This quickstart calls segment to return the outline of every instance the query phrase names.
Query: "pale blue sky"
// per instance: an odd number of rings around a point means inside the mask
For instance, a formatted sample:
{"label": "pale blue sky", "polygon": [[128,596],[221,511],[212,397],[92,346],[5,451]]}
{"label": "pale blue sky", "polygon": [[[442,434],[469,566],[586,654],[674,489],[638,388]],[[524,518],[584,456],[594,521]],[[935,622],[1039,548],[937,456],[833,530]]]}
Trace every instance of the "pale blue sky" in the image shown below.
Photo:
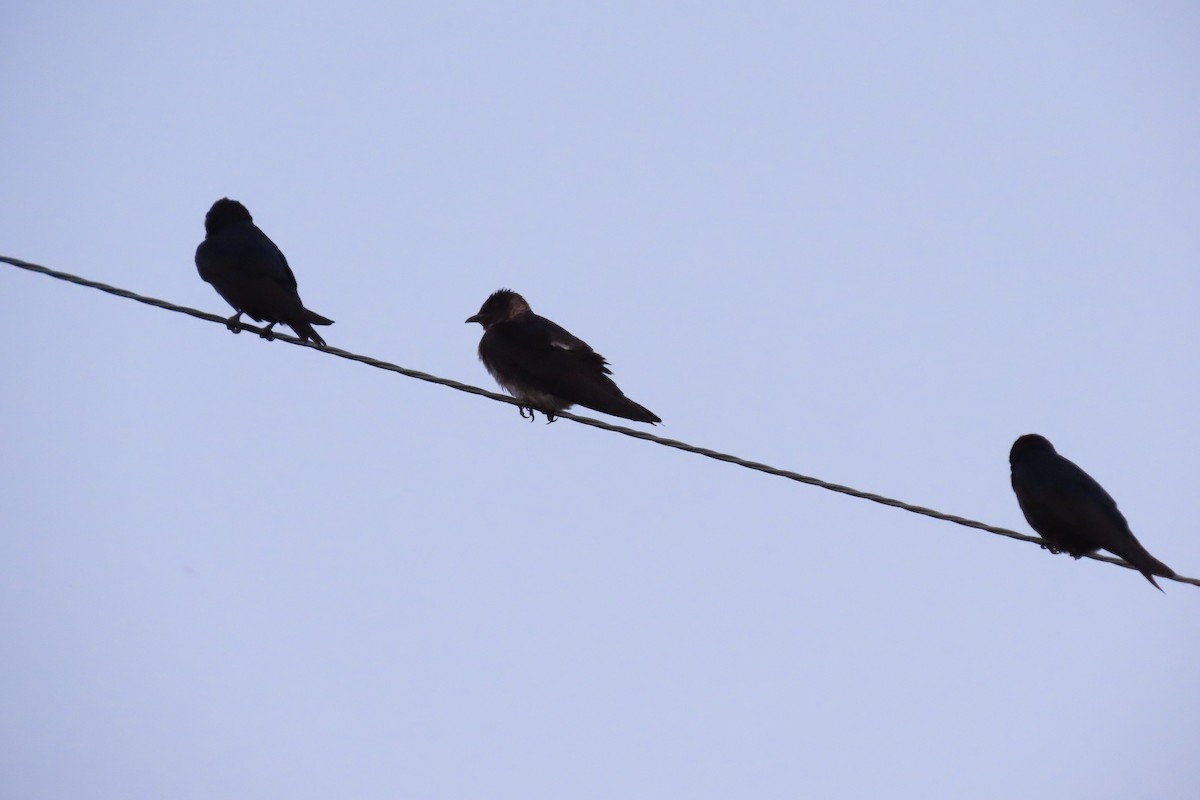
{"label": "pale blue sky", "polygon": [[[0,64],[0,252],[225,315],[231,312],[191,264],[207,207],[222,195],[241,200],[291,260],[307,305],[338,322],[322,332],[331,344],[493,389],[475,354],[480,329],[462,323],[493,289],[508,285],[609,358],[622,388],[665,420],[665,435],[1027,532],[1008,484],[1007,448],[1020,433],[1041,432],[1109,489],[1150,551],[1184,575],[1200,574],[1198,303],[1200,299],[1200,12],[1193,3],[755,4],[200,4],[44,2],[5,6]],[[1137,575],[564,422],[529,425],[512,408],[0,266],[3,349],[0,576],[0,796],[16,798],[861,798],[1194,798],[1200,790],[1200,591],[1169,581],[1162,596]]]}

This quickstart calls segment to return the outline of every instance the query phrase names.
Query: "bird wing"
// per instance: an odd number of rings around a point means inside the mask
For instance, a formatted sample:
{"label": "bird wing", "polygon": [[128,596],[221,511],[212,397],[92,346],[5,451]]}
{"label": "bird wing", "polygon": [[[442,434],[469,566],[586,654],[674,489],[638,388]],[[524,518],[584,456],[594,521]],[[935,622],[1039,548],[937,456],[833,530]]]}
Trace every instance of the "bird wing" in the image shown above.
{"label": "bird wing", "polygon": [[246,252],[248,259],[252,257],[254,268],[264,276],[292,289],[296,289],[298,285],[293,272],[284,254],[270,238],[256,226],[250,223],[249,230],[239,232],[245,235]]}
{"label": "bird wing", "polygon": [[1070,460],[1055,454],[1013,472],[1013,482],[1021,507],[1032,526],[1045,536],[1067,540],[1095,542],[1095,546],[1109,549],[1125,540],[1134,540],[1128,524],[1114,500],[1100,484]]}
{"label": "bird wing", "polygon": [[521,337],[530,347],[543,349],[550,354],[564,355],[577,363],[588,363],[608,374],[607,362],[584,341],[550,320],[533,314],[520,329]]}
{"label": "bird wing", "polygon": [[327,324],[324,318],[306,311],[298,295],[295,277],[282,252],[263,232],[251,223],[246,222],[229,226],[201,242],[196,252],[196,266],[202,278],[211,284],[231,306],[259,321]]}
{"label": "bird wing", "polygon": [[274,252],[277,257],[276,266],[276,275],[279,281],[293,289],[298,289],[298,284],[293,272],[283,252],[263,233],[262,237]]}
{"label": "bird wing", "polygon": [[201,242],[196,254],[196,263],[201,275],[205,280],[215,284],[228,277],[242,280],[265,279],[291,289],[297,289],[296,279],[283,253],[270,238],[252,223],[245,222],[230,226],[216,235]]}
{"label": "bird wing", "polygon": [[619,394],[619,390],[607,376],[610,372],[603,357],[598,354],[585,342],[550,320],[535,315],[531,318],[497,325],[484,336],[480,343],[481,356],[499,372],[511,377],[515,381],[578,403],[580,395],[608,388]]}

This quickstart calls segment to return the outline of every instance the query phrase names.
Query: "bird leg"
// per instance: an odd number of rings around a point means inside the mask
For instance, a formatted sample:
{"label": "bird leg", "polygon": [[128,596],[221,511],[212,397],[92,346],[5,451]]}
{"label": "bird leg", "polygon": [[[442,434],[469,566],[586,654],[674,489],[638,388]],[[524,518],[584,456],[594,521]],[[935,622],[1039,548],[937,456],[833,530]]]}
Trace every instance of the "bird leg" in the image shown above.
{"label": "bird leg", "polygon": [[241,332],[240,318],[243,312],[239,311],[226,321],[226,326],[232,333],[237,334]]}
{"label": "bird leg", "polygon": [[271,322],[259,333],[260,337],[270,341],[274,340],[275,336],[272,332],[272,329],[276,323],[275,322]]}

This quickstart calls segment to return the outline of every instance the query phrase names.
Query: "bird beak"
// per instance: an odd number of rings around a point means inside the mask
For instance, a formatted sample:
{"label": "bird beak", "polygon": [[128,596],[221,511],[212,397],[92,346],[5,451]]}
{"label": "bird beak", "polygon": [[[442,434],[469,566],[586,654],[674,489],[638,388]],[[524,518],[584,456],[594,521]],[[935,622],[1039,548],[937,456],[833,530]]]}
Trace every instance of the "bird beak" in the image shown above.
{"label": "bird beak", "polygon": [[476,314],[466,319],[464,323],[470,323],[474,322],[478,323],[482,325],[483,323],[482,319],[480,314]]}

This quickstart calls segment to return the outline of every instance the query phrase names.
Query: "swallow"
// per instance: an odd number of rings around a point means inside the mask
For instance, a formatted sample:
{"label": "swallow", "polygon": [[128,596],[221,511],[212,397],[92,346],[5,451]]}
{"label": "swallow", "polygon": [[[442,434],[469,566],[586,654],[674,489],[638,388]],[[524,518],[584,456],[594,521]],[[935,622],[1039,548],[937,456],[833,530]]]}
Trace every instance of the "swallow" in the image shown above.
{"label": "swallow", "polygon": [[632,420],[654,424],[662,421],[657,415],[626,397],[610,377],[608,362],[585,342],[550,320],[535,314],[522,296],[508,289],[500,289],[487,298],[478,313],[466,319],[466,323],[478,322],[484,329],[478,351],[480,360],[499,385],[522,402],[521,417],[527,409],[532,421],[535,409],[542,411],[552,423],[556,414],[577,404],[597,411]]}
{"label": "swallow", "polygon": [[261,335],[272,340],[271,328],[280,323],[287,324],[302,341],[312,341],[322,346],[326,343],[314,330],[313,325],[331,325],[333,321],[305,308],[297,292],[297,281],[282,251],[255,225],[249,212],[240,202],[224,198],[213,203],[205,218],[205,238],[196,249],[195,261],[199,274],[238,312],[225,323],[233,333],[240,332],[240,316],[245,313],[256,321],[270,323]]}
{"label": "swallow", "polygon": [[1011,482],[1022,512],[1032,528],[1046,541],[1045,547],[1055,553],[1066,552],[1076,559],[1101,548],[1125,560],[1162,592],[1153,576],[1174,577],[1175,572],[1150,554],[1135,537],[1113,498],[1089,475],[1074,463],[1059,454],[1045,437],[1027,433],[1016,440],[1010,451]]}

